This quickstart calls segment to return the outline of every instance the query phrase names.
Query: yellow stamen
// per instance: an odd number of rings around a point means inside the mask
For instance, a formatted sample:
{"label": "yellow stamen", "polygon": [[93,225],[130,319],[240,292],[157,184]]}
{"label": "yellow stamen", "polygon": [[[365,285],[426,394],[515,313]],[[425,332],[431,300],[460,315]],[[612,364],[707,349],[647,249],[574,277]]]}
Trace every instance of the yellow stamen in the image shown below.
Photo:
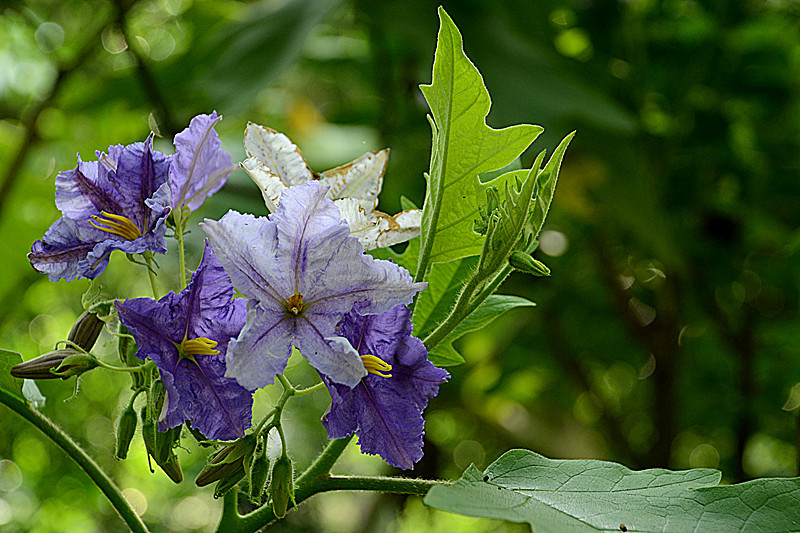
{"label": "yellow stamen", "polygon": [[368,373],[374,374],[384,378],[389,378],[393,375],[389,373],[392,369],[392,366],[376,356],[370,355],[361,355],[361,359]]}
{"label": "yellow stamen", "polygon": [[[102,216],[94,215],[90,216],[89,224],[96,228],[108,233],[119,236],[127,240],[132,241],[142,236],[142,234],[138,227],[129,219],[123,216],[101,211]],[[102,225],[98,225],[95,221]]]}
{"label": "yellow stamen", "polygon": [[197,337],[199,338],[185,340],[182,344],[182,352],[186,357],[200,355],[217,355],[221,351],[214,349],[218,344],[218,342],[204,337]]}
{"label": "yellow stamen", "polygon": [[303,296],[299,292],[295,292],[288,300],[284,300],[284,306],[289,314],[294,316],[298,316],[302,314],[303,308]]}

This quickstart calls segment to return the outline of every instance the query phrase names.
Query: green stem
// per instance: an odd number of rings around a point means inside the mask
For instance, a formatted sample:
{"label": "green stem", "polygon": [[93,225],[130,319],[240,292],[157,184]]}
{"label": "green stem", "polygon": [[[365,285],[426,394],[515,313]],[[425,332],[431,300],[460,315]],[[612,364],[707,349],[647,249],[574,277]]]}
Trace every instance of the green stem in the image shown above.
{"label": "green stem", "polygon": [[117,372],[138,373],[143,372],[150,368],[144,365],[132,367],[120,367],[108,364],[98,359],[96,361],[101,368],[112,371]]}
{"label": "green stem", "polygon": [[312,393],[325,387],[325,384],[322,382],[320,382],[308,388],[300,389],[296,389],[294,395],[295,396],[300,396]]}
{"label": "green stem", "polygon": [[468,281],[460,293],[455,305],[445,320],[435,329],[423,339],[423,345],[430,351],[450,334],[477,306],[473,301],[473,295],[481,284],[486,280],[483,276],[478,276],[476,272]]}
{"label": "green stem", "polygon": [[180,207],[173,212],[173,217],[175,221],[175,235],[178,242],[181,289],[187,286],[186,277],[185,261],[184,238],[184,226],[187,219],[183,219],[182,207]]}
{"label": "green stem", "polygon": [[223,503],[221,516],[216,531],[218,533],[222,533],[242,531],[241,526],[242,519],[238,512],[238,490],[234,488],[225,493],[223,497]]}
{"label": "green stem", "polygon": [[88,454],[61,429],[45,416],[29,407],[21,400],[4,389],[0,388],[0,404],[1,402],[34,425],[56,444],[81,467],[95,484],[104,494],[131,530],[136,533],[147,533],[148,529],[111,479]]}
{"label": "green stem", "polygon": [[159,299],[157,286],[156,282],[155,275],[152,265],[152,252],[148,250],[143,253],[142,255],[146,263],[150,281],[152,292],[155,300]]}

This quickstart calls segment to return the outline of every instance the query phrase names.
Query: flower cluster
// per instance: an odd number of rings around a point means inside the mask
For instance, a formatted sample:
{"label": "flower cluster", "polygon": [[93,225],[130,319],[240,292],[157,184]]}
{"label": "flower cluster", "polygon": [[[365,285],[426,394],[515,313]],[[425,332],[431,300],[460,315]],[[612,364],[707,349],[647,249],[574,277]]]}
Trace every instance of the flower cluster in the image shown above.
{"label": "flower cluster", "polygon": [[80,277],[93,279],[106,269],[111,251],[117,250],[130,254],[147,252],[166,253],[165,222],[171,208],[180,208],[185,205],[194,210],[201,205],[204,199],[222,186],[232,170],[230,155],[222,148],[213,127],[220,118],[215,112],[210,115],[199,115],[192,120],[189,127],[175,137],[176,154],[169,156],[153,149],[153,134],[144,141],[126,146],[120,145],[110,146],[107,153],[96,152],[98,161],[83,162],[78,155],[78,166],[72,170],[60,172],[56,178],[56,204],[63,216],[50,227],[42,239],[35,242],[28,257],[33,267],[39,272],[48,274],[51,281],[65,280],[70,281]]}
{"label": "flower cluster", "polygon": [[[364,254],[364,244],[340,211],[340,205],[331,200],[330,187],[318,180],[300,180],[296,185],[284,187],[273,213],[263,219],[231,210],[218,221],[206,219],[201,225],[207,239],[202,261],[185,288],[157,299],[137,298],[115,302],[119,320],[136,340],[136,357],[156,363],[165,392],[158,422],[162,432],[190,421],[193,428],[212,440],[241,439],[252,423],[253,391],[272,383],[283,372],[293,349],[297,349],[320,374],[333,400],[322,421],[331,440],[357,433],[363,452],[381,455],[388,463],[408,469],[422,457],[423,409],[449,373],[430,364],[424,344],[412,336],[411,315],[407,305],[427,284],[414,282],[404,267]],[[94,278],[104,270],[113,249],[130,253],[166,253],[165,224],[171,210],[177,234],[185,228],[184,210],[196,210],[208,196],[220,188],[232,170],[230,155],[224,151],[213,127],[220,118],[214,113],[196,117],[175,139],[176,155],[168,156],[152,149],[153,138],[127,146],[112,146],[94,162],[79,161],[78,168],[58,174],[56,202],[63,215],[34,246],[29,257],[34,267],[56,279]],[[234,287],[245,297],[234,299]],[[380,189],[381,169],[375,193]]]}

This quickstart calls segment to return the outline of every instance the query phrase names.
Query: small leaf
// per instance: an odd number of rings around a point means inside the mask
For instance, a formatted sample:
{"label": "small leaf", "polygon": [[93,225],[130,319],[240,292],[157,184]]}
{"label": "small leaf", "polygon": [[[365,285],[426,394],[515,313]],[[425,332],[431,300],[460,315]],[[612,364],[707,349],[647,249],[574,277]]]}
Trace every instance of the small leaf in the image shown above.
{"label": "small leaf", "polygon": [[516,307],[529,306],[535,306],[535,303],[521,297],[502,295],[491,295],[479,306],[446,337],[438,344],[429,351],[429,358],[436,366],[450,366],[463,363],[464,359],[452,346],[453,342],[468,332],[477,330],[486,326],[506,312]]}
{"label": "small leaf", "polygon": [[24,397],[22,390],[23,380],[11,376],[10,369],[16,365],[22,363],[22,358],[19,353],[4,349],[0,349],[0,388],[12,394],[22,400]]}
{"label": "small leaf", "polygon": [[710,469],[675,471],[656,469],[633,471],[615,463],[593,460],[551,460],[527,450],[512,450],[503,455],[482,473],[472,465],[454,485],[432,487],[423,502],[432,507],[464,515],[527,522],[537,533],[556,532],[610,532],[624,530],[631,532],[779,532],[800,530],[800,478],[766,478],[735,485],[719,486],[721,472]]}
{"label": "small leaf", "polygon": [[537,184],[538,188],[530,217],[526,225],[526,230],[531,236],[532,241],[537,237],[543,225],[554,195],[557,180],[564,154],[575,133],[573,132],[564,138],[537,177]]}

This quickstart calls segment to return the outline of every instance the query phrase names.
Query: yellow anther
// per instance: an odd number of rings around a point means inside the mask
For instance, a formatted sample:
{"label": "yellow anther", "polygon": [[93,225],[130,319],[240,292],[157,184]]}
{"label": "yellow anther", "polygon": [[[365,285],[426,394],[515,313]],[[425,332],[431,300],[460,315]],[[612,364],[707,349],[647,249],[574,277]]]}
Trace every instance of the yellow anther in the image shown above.
{"label": "yellow anther", "polygon": [[204,337],[197,337],[199,338],[185,340],[182,344],[182,351],[185,356],[208,355],[217,355],[221,351],[214,349],[218,344],[218,342]]}
{"label": "yellow anther", "polygon": [[102,217],[97,215],[91,215],[89,222],[93,227],[108,233],[119,236],[127,240],[132,241],[142,236],[140,229],[129,219],[123,216],[101,211]]}
{"label": "yellow anther", "polygon": [[380,377],[387,378],[393,377],[391,373],[387,373],[392,370],[392,366],[376,356],[370,355],[362,355],[361,358],[363,364],[368,373],[380,376]]}

